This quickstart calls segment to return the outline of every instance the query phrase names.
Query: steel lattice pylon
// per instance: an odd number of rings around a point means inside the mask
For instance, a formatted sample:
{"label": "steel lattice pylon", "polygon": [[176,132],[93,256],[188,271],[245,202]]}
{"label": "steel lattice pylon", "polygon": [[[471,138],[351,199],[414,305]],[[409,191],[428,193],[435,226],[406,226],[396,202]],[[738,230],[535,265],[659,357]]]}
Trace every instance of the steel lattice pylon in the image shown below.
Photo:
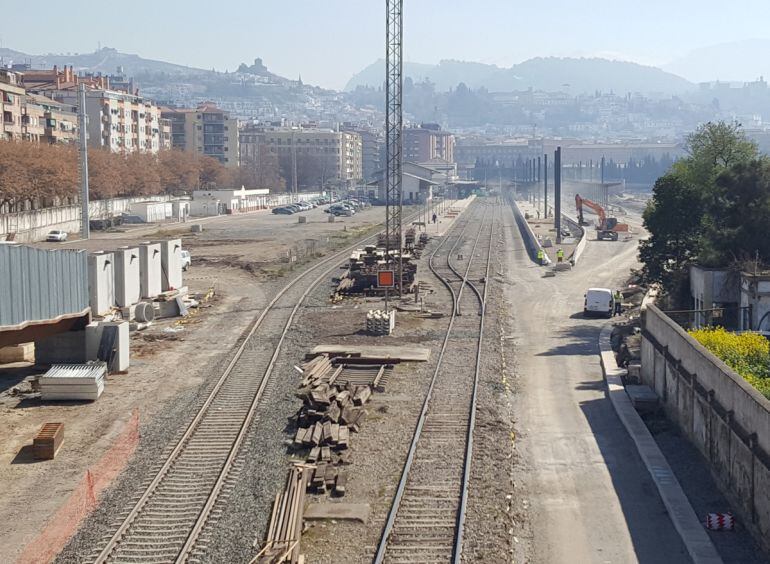
{"label": "steel lattice pylon", "polygon": [[402,44],[403,0],[386,0],[386,115],[385,119],[386,151],[385,185],[386,191],[386,251],[389,255],[391,250],[398,250],[398,259],[395,266],[399,295],[402,291],[402,264],[400,255],[402,248],[402,101]]}

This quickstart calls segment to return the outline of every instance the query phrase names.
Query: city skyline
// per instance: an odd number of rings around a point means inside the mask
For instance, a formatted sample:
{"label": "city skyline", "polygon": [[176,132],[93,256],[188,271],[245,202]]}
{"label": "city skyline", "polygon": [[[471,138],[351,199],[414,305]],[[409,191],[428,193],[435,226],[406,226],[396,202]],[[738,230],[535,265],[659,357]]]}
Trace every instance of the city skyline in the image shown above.
{"label": "city skyline", "polygon": [[[131,5],[135,11],[151,10],[157,20],[165,22],[163,32],[116,28],[110,12],[92,10],[84,0],[74,0],[69,11],[78,16],[66,27],[57,26],[55,18],[36,22],[37,34],[30,34],[25,26],[0,27],[0,46],[32,54],[79,52],[92,52],[102,45],[149,58],[197,67],[231,71],[259,56],[274,73],[329,88],[341,89],[354,74],[384,55],[382,46],[384,8],[380,3],[330,0],[322,4],[304,1],[281,3],[270,0],[254,5],[240,1],[226,2],[214,17],[209,7],[200,2],[169,2],[159,5],[140,0]],[[591,10],[560,0],[546,6],[515,6],[501,0],[488,0],[480,5],[447,6],[434,0],[405,4],[405,60],[431,64],[446,58],[507,66],[538,56],[604,57],[673,69],[691,81],[715,79],[748,80],[767,73],[758,59],[735,73],[741,76],[703,76],[703,70],[679,63],[692,51],[723,43],[770,38],[764,28],[762,14],[770,15],[770,6],[758,0],[745,0],[734,3],[731,11],[720,10],[715,3],[686,0],[675,5],[658,0],[649,1],[641,11],[634,6],[605,2]],[[13,4],[5,9],[6,22],[22,21],[24,7]]]}

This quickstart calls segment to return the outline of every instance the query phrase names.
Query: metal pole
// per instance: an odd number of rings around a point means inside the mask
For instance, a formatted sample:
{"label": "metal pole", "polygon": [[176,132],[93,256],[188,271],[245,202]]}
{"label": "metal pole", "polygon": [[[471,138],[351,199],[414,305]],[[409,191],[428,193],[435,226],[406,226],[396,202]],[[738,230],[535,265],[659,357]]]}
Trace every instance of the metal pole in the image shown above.
{"label": "metal pole", "polygon": [[543,157],[543,164],[544,162],[543,171],[543,208],[545,212],[544,216],[548,218],[548,154],[546,153]]}
{"label": "metal pole", "polygon": [[556,229],[557,239],[557,243],[562,243],[561,228],[561,147],[559,146],[555,150],[554,169],[554,225]]}
{"label": "metal pole", "polygon": [[89,239],[90,235],[89,214],[89,195],[88,162],[87,135],[87,123],[85,83],[79,84],[79,118],[80,158],[81,182],[81,239]]}
{"label": "metal pole", "polygon": [[402,243],[402,206],[403,202],[402,189],[402,87],[403,81],[402,48],[403,0],[386,0],[386,112],[385,121],[386,153],[385,182],[386,188],[386,255],[390,261],[390,252],[394,243],[398,251],[397,272],[399,296],[403,290],[401,251]]}

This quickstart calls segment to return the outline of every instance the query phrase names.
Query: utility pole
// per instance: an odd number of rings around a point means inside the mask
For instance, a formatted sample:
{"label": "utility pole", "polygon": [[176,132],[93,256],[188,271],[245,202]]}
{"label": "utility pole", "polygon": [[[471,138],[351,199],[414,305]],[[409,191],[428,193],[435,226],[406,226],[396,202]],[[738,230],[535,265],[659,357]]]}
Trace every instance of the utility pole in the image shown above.
{"label": "utility pole", "polygon": [[90,235],[89,214],[89,195],[88,162],[87,135],[87,120],[85,83],[79,83],[79,130],[80,151],[81,191],[81,239],[89,239]]}
{"label": "utility pole", "polygon": [[544,217],[548,218],[548,152],[543,157],[543,201]]}
{"label": "utility pole", "polygon": [[554,226],[556,230],[557,238],[557,243],[561,244],[562,240],[561,231],[561,147],[556,147],[554,162]]}
{"label": "utility pole", "polygon": [[[537,158],[537,177],[536,181],[539,183],[542,178],[541,158],[539,155]],[[540,203],[540,199],[539,194],[537,198],[538,208]],[[535,188],[535,192],[537,193],[537,188]]]}
{"label": "utility pole", "polygon": [[296,202],[298,192],[297,169],[296,141],[295,136],[295,131],[292,127],[291,133],[292,155],[292,188],[293,198]]}
{"label": "utility pole", "polygon": [[401,254],[402,250],[402,117],[402,54],[403,0],[386,0],[386,115],[385,120],[386,154],[385,180],[386,190],[386,260],[390,261],[390,253],[394,246],[398,253],[396,272],[399,294],[403,291],[403,278]]}

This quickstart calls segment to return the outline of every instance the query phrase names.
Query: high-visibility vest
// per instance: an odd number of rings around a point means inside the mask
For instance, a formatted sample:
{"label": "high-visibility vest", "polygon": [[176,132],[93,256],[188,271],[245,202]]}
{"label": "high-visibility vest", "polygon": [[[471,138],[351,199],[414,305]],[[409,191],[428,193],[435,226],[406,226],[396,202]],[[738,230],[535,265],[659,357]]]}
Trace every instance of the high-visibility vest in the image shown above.
{"label": "high-visibility vest", "polygon": [[564,255],[564,251],[560,249],[557,252],[557,256],[559,257],[563,257]]}

